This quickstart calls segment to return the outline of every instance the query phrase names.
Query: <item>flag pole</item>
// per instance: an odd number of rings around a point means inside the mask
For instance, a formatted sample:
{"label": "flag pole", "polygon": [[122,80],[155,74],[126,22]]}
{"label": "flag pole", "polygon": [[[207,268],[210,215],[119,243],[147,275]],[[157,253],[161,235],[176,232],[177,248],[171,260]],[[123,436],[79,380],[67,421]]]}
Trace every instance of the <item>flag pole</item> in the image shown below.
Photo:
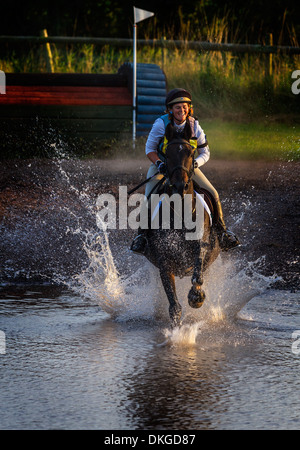
{"label": "flag pole", "polygon": [[136,23],[134,23],[133,28],[133,131],[132,129],[133,135],[133,148],[135,148],[136,134],[136,88],[137,68],[137,27]]}
{"label": "flag pole", "polygon": [[143,10],[139,8],[133,7],[134,14],[133,35],[133,131],[133,148],[135,148],[136,138],[136,127],[137,95],[137,86],[136,88],[137,80],[137,23],[148,18],[153,16],[155,14],[149,11]]}

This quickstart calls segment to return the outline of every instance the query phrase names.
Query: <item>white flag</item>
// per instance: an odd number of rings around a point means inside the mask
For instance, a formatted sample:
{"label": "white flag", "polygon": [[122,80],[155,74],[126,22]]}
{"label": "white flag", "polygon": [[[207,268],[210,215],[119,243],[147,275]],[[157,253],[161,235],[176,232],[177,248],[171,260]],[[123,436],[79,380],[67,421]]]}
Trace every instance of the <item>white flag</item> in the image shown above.
{"label": "white flag", "polygon": [[134,22],[135,24],[148,18],[154,16],[154,13],[134,7],[133,6],[134,10]]}

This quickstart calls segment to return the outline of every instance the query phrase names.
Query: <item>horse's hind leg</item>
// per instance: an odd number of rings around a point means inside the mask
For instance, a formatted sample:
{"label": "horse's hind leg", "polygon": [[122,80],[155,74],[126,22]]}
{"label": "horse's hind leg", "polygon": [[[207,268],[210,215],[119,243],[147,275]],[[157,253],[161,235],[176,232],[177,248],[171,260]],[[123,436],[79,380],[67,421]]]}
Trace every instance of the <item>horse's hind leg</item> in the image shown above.
{"label": "horse's hind leg", "polygon": [[192,287],[189,292],[188,297],[188,301],[189,305],[193,308],[199,308],[203,305],[205,298],[205,293],[202,289],[203,279],[203,266],[205,254],[205,250],[201,249],[200,254],[196,261],[192,278]]}
{"label": "horse's hind leg", "polygon": [[175,282],[175,277],[173,273],[168,273],[162,270],[160,272],[161,279],[166,293],[169,301],[169,311],[170,317],[174,326],[179,326],[181,322],[179,321],[181,320],[182,308],[177,298]]}

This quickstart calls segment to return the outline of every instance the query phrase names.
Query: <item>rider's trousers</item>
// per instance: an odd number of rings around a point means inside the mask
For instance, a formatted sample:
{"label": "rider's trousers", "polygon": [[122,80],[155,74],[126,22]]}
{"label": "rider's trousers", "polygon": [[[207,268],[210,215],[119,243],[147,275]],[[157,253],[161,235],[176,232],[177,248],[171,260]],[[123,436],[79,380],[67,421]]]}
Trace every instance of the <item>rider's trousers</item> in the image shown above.
{"label": "rider's trousers", "polygon": [[[223,213],[220,200],[219,199],[219,195],[217,191],[204,174],[203,174],[199,168],[196,168],[193,175],[192,180],[196,182],[199,186],[205,189],[211,193],[215,200],[218,210],[218,215],[221,221],[223,221]],[[158,174],[150,180],[146,185],[145,193],[146,198],[150,193],[158,181],[163,178],[163,174]],[[152,163],[149,169],[147,174],[147,178],[153,176],[157,171],[157,167]]]}
{"label": "rider's trousers", "polygon": [[[202,172],[199,168],[196,168],[193,175],[192,180],[196,182],[199,186],[207,190],[213,195],[214,199],[215,199],[217,203],[219,199],[219,195],[217,191]],[[145,193],[146,197],[148,196],[155,185],[163,176],[162,174],[158,174],[150,180],[146,185]],[[147,178],[151,177],[153,175],[157,172],[157,167],[153,164],[151,164],[147,174]]]}

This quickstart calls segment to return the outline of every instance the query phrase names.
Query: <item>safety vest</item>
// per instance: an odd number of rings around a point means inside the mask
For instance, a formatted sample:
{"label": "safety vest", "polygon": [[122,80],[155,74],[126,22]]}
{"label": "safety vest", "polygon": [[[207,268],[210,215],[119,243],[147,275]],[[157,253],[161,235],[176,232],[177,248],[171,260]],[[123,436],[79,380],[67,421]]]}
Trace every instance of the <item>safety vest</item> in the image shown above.
{"label": "safety vest", "polygon": [[[164,135],[159,144],[158,149],[160,153],[165,154],[168,143],[168,141],[165,135]],[[167,125],[171,122],[169,116],[169,114],[166,114],[160,117],[163,121],[166,129]],[[196,150],[197,148],[197,139],[196,137],[192,137],[189,141],[190,145]],[[188,118],[190,121],[191,129],[194,130],[194,128],[195,118],[189,116]]]}

